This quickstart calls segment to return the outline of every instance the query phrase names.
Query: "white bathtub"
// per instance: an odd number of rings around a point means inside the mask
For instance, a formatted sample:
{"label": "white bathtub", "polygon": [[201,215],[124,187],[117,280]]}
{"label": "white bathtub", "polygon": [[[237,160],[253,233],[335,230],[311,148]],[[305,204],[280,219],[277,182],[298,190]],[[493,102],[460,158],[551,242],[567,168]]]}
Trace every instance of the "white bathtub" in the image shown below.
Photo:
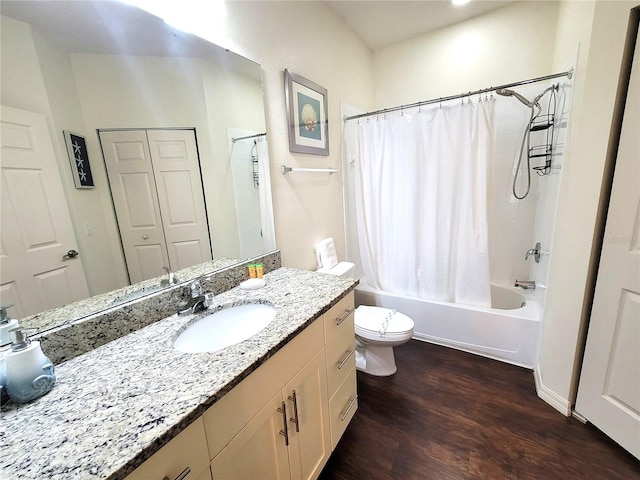
{"label": "white bathtub", "polygon": [[415,325],[413,338],[454,348],[532,369],[536,361],[540,331],[540,305],[535,292],[491,284],[492,308],[476,307],[429,300],[423,300],[384,292],[371,288],[364,279],[355,290],[356,305],[373,305],[395,309],[411,317],[414,321]]}

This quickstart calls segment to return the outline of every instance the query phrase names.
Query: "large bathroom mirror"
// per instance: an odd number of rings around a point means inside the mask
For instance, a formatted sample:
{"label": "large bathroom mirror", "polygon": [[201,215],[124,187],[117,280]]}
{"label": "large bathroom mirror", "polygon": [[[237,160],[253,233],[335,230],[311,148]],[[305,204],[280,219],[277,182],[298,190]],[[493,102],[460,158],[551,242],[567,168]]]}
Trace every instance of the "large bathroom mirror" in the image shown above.
{"label": "large bathroom mirror", "polygon": [[[67,267],[77,261],[86,285],[74,291],[85,293],[69,299],[61,281],[47,271],[39,277],[41,283],[30,292],[16,292],[2,272],[2,304],[14,303],[10,316],[24,319],[22,325],[29,327],[29,317],[48,308],[47,299],[35,301],[37,290],[45,290],[49,299],[67,305],[83,297],[106,297],[105,303],[71,314],[77,318],[166,286],[163,267],[168,263],[157,256],[136,290],[123,250],[121,231],[110,188],[99,132],[124,131],[187,130],[194,133],[212,258],[195,270],[199,276],[275,249],[268,164],[259,154],[266,155],[264,110],[260,65],[193,35],[175,29],[161,19],[135,7],[115,1],[4,1],[0,4],[2,64],[1,69],[2,105],[20,112],[34,112],[44,118],[59,175],[59,182],[70,221],[68,245],[58,245],[63,251],[74,250],[80,254],[65,257]],[[93,181],[92,188],[77,188],[63,132],[70,132],[84,139]],[[13,213],[22,228],[32,231],[44,223],[40,215]],[[13,198],[7,203],[3,192],[2,232],[4,251],[5,233],[13,230],[5,221],[5,205],[30,202],[34,195],[23,195],[20,203]],[[69,322],[75,318],[46,321],[38,314],[38,330],[53,327],[55,321]],[[12,191],[5,186],[3,142],[3,191]],[[31,192],[33,181],[20,190]],[[63,224],[53,220],[54,229]]]}

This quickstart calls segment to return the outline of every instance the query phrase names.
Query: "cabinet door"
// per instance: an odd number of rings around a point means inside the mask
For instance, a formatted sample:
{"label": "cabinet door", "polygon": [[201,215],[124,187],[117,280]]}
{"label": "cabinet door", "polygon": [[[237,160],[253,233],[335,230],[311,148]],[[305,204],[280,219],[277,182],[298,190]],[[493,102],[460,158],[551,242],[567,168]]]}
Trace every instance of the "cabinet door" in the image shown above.
{"label": "cabinet door", "polygon": [[[211,462],[212,478],[229,480],[242,479],[250,480],[259,479],[290,479],[288,455],[285,439],[279,432],[285,428],[282,410],[283,402],[279,391],[259,412],[228,444]],[[285,408],[286,415],[291,413]]]}
{"label": "cabinet door", "polygon": [[327,390],[327,383],[325,361],[325,350],[323,349],[300,370],[283,389],[283,397],[286,403],[289,421],[289,456],[292,480],[317,478],[331,453],[330,430]]}

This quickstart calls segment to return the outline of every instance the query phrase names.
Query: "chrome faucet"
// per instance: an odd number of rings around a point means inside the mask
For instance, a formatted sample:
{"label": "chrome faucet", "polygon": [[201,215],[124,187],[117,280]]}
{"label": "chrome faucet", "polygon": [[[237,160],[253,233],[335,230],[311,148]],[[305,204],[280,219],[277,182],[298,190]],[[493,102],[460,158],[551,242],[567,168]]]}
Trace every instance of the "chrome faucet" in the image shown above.
{"label": "chrome faucet", "polygon": [[198,280],[194,280],[189,286],[190,294],[190,300],[185,304],[180,306],[179,311],[179,315],[193,314],[207,309],[212,303],[213,297],[213,293],[204,294],[201,284]]}
{"label": "chrome faucet", "polygon": [[515,287],[519,287],[525,289],[535,289],[536,287],[535,281],[531,280],[524,281],[516,280],[514,285]]}
{"label": "chrome faucet", "polygon": [[541,250],[541,246],[540,242],[537,242],[534,248],[530,249],[526,252],[525,259],[526,261],[532,254],[534,257],[534,259],[536,263],[540,263]]}
{"label": "chrome faucet", "polygon": [[168,275],[168,279],[164,279],[161,281],[161,285],[168,285],[170,286],[175,285],[180,282],[179,281],[178,277],[167,267],[163,267],[164,271],[165,270]]}

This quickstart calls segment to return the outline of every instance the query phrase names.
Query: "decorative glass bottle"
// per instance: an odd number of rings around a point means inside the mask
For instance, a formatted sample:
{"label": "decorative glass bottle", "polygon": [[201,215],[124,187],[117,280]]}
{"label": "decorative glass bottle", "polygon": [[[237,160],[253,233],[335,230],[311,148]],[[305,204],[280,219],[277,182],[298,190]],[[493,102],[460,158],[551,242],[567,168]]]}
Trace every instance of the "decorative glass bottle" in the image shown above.
{"label": "decorative glass bottle", "polygon": [[54,364],[43,354],[39,341],[31,341],[22,329],[18,328],[10,331],[11,343],[11,352],[6,355],[6,387],[10,400],[16,403],[26,403],[42,396],[51,390],[56,380]]}

